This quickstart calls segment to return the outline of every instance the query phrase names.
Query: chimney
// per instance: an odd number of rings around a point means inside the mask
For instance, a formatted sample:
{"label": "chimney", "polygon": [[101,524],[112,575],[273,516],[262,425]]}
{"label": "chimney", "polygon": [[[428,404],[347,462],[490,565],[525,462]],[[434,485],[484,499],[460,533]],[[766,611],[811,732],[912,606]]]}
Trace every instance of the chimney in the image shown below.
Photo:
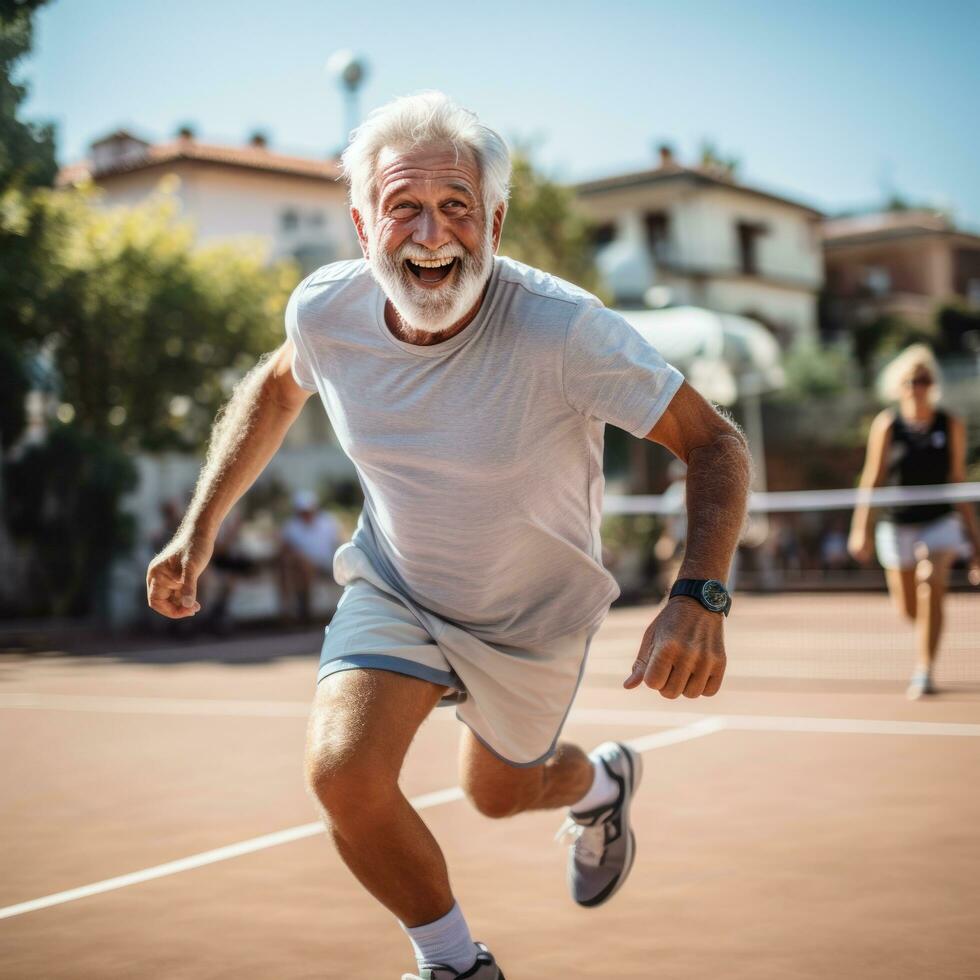
{"label": "chimney", "polygon": [[184,124],[179,127],[177,131],[177,138],[183,141],[193,141],[195,138],[195,129],[189,124]]}
{"label": "chimney", "polygon": [[672,168],[678,166],[674,153],[673,147],[668,143],[662,143],[658,145],[658,151],[660,164],[660,168]]}
{"label": "chimney", "polygon": [[256,148],[262,149],[266,149],[268,145],[268,139],[265,133],[261,131],[254,131],[249,139],[249,145]]}

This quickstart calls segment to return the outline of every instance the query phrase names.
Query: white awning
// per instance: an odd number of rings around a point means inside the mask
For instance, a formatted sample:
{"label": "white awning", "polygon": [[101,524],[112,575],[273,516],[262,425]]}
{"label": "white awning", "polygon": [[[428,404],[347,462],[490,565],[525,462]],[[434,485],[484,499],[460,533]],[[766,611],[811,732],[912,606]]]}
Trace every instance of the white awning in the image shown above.
{"label": "white awning", "polygon": [[690,383],[706,397],[719,404],[731,405],[742,395],[756,395],[782,387],[785,381],[781,365],[781,352],[778,342],[764,326],[749,317],[720,313],[694,306],[683,306],[657,310],[617,310],[620,314],[672,364],[684,373]]}

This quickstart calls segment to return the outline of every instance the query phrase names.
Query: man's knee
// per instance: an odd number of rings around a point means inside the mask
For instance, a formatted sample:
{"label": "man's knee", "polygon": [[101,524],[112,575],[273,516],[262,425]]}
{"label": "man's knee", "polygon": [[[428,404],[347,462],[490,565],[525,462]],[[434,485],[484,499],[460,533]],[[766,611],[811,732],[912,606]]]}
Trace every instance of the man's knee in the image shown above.
{"label": "man's knee", "polygon": [[347,740],[328,737],[311,737],[307,748],[305,764],[307,788],[334,822],[344,823],[358,820],[369,821],[372,813],[389,805],[391,794],[398,792],[396,775],[372,753]]}
{"label": "man's knee", "polygon": [[540,793],[540,781],[524,779],[511,783],[500,779],[484,780],[475,778],[463,781],[463,789],[468,799],[475,809],[484,816],[494,819],[507,818],[532,808]]}

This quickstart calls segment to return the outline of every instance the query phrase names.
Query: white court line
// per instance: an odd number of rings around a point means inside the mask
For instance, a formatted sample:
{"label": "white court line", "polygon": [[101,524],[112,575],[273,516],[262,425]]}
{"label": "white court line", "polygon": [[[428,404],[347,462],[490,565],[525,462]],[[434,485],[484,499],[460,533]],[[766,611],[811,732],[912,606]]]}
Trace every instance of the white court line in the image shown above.
{"label": "white court line", "polygon": [[675,728],[628,740],[628,744],[636,750],[640,752],[675,744],[709,735],[722,730],[726,727],[727,720],[723,715],[704,718],[681,728]]}
{"label": "white court line", "polygon": [[[103,893],[227,860],[323,833],[324,825],[318,821],[275,832],[138,871],[0,909],[0,919],[7,918]],[[461,799],[464,795],[460,787],[452,787],[415,797],[410,802],[416,810],[422,810]]]}
{"label": "white court line", "polygon": [[980,737],[980,724],[837,718],[726,715],[726,729],[753,731],[804,732],[882,735],[935,736],[953,736]]}
{"label": "white court line", "polygon": [[748,715],[733,714],[701,716],[679,712],[664,712],[655,710],[631,709],[617,710],[582,708],[573,710],[569,720],[570,724],[624,725],[635,724],[642,727],[676,725],[680,720],[701,717],[705,720],[723,718],[725,729],[751,731],[798,732],[886,735],[956,736],[980,737],[980,724],[821,717]]}
{"label": "white court line", "polygon": [[[316,822],[302,825],[200,853],[181,859],[73,889],[53,894],[0,909],[0,919],[8,918],[194,869],[316,835],[324,831],[322,823]],[[705,736],[724,728],[724,720],[718,717],[699,721],[679,729],[656,733],[634,740],[628,743],[641,752]],[[413,798],[409,801],[416,810],[422,810],[463,799],[463,792],[460,787],[450,787]]]}

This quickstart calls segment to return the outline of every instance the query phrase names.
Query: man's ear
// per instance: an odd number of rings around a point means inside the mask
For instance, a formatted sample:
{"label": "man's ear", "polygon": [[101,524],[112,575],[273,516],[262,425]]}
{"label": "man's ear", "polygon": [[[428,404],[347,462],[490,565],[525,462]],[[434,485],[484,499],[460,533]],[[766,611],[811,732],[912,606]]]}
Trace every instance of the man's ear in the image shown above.
{"label": "man's ear", "polygon": [[350,212],[351,218],[355,227],[360,246],[361,246],[363,256],[366,260],[370,260],[368,240],[363,219],[359,211],[351,205]]}
{"label": "man's ear", "polygon": [[494,211],[492,219],[492,237],[493,251],[496,253],[499,247],[506,210],[506,204],[501,202]]}

